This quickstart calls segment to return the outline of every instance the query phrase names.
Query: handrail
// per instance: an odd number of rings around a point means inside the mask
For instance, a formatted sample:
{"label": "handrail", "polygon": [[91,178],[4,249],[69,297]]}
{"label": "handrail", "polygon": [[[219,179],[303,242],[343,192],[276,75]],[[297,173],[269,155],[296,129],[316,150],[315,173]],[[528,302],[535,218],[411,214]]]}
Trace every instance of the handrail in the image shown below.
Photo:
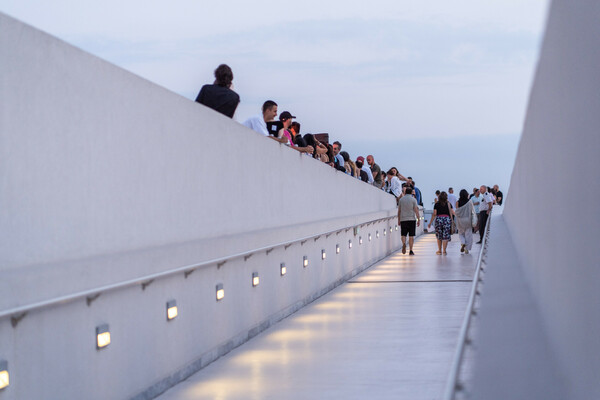
{"label": "handrail", "polygon": [[482,269],[481,265],[485,248],[490,230],[491,212],[484,228],[485,232],[482,243],[474,276],[469,299],[459,335],[458,344],[454,355],[453,360],[446,384],[443,400],[454,400],[456,390],[464,351],[467,340],[467,336],[470,326],[473,309],[477,292],[477,288],[479,281],[479,276]]}
{"label": "handrail", "polygon": [[371,224],[396,218],[398,216],[394,215],[389,217],[379,218],[374,220],[368,221],[305,237],[275,244],[227,256],[204,261],[196,264],[188,265],[149,275],[96,288],[70,294],[22,306],[16,307],[6,310],[0,312],[0,319],[10,316],[21,315],[30,311],[43,308],[61,303],[69,302],[78,299],[86,297],[96,297],[102,293],[139,284],[147,284],[151,281],[183,272],[187,275],[197,269],[208,265],[225,263],[229,260],[242,257],[248,257],[255,253],[263,251],[269,251],[275,248],[283,246],[287,246],[325,235],[336,233],[356,227],[360,227],[366,224]]}

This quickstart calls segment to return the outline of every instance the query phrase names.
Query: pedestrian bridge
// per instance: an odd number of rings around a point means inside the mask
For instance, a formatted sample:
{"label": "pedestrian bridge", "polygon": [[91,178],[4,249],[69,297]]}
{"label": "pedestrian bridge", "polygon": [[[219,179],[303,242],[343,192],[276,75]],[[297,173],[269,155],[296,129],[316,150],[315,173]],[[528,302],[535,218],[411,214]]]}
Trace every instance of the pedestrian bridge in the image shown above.
{"label": "pedestrian bridge", "polygon": [[[593,205],[600,192],[597,182],[600,144],[600,80],[596,79],[600,57],[600,6],[592,0],[552,3],[505,209],[491,219],[487,250],[459,256],[455,239],[446,258],[433,255],[431,235],[419,236],[414,257],[400,254],[393,197],[252,132],[225,117],[129,73],[5,15],[0,16],[0,400],[30,399],[265,398],[353,398],[600,399],[600,294],[596,252],[600,214]],[[576,204],[591,205],[580,224]]]}

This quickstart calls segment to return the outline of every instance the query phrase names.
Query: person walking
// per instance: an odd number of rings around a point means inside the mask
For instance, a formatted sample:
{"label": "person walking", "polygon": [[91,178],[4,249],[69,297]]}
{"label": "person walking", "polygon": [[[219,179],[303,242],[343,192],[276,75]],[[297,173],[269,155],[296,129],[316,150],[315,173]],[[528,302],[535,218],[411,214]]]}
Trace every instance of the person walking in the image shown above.
{"label": "person walking", "polygon": [[491,212],[494,200],[492,196],[487,191],[487,186],[483,185],[480,187],[480,191],[481,199],[479,209],[479,230],[480,240],[476,243],[481,245],[485,232],[485,228],[488,218],[488,217]]}
{"label": "person walking", "polygon": [[461,253],[469,254],[471,250],[473,242],[473,236],[472,227],[476,225],[477,219],[473,203],[469,199],[469,195],[466,189],[462,189],[459,194],[459,198],[457,202],[456,215],[456,223],[460,241],[461,241]]}
{"label": "person walking", "polygon": [[436,254],[441,255],[439,254],[447,255],[447,248],[448,242],[451,238],[452,217],[455,213],[449,203],[447,193],[443,191],[439,195],[438,200],[435,204],[433,214],[428,226],[428,231],[431,226],[432,222],[435,221],[435,227],[438,250]]}
{"label": "person walking", "polygon": [[[406,195],[399,199],[398,204],[398,223],[401,228],[402,254],[406,254],[406,236],[409,235],[409,255],[414,255],[413,249],[414,239],[416,233],[416,229],[420,224],[420,216],[417,202],[414,196],[412,196],[412,187],[406,187]],[[389,178],[391,169],[388,173]],[[392,177],[397,179],[395,176]]]}

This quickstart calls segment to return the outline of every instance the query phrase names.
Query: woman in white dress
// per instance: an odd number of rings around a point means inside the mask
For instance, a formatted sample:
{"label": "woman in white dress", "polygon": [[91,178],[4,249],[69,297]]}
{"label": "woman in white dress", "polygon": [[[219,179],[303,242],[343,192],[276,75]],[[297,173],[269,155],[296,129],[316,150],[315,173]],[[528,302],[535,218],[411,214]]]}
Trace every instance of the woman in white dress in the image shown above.
{"label": "woman in white dress", "polygon": [[457,207],[455,211],[457,228],[461,244],[461,253],[468,254],[471,250],[473,242],[473,236],[472,227],[476,225],[477,221],[477,216],[476,216],[473,203],[469,199],[469,193],[464,189],[462,189],[459,194],[459,198],[456,205]]}

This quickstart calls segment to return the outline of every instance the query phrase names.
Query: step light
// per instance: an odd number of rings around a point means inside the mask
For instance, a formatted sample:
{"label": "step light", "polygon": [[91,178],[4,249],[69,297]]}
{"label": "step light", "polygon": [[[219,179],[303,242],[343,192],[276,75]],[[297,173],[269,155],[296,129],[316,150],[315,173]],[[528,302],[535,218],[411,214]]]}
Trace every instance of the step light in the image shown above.
{"label": "step light", "polygon": [[171,300],[166,303],[167,313],[167,319],[168,321],[172,320],[178,316],[178,310],[176,302],[176,300]]}
{"label": "step light", "polygon": [[308,260],[307,256],[304,256],[303,259],[303,266],[306,267],[308,266]]}
{"label": "step light", "polygon": [[9,386],[9,381],[8,362],[5,360],[0,360],[0,390],[1,390]]}
{"label": "step light", "polygon": [[348,248],[351,249],[352,249],[352,242],[350,239],[348,242]]}
{"label": "step light", "polygon": [[107,346],[111,343],[111,338],[108,324],[102,324],[104,325],[97,326],[96,329],[96,337],[97,349],[101,349]]}
{"label": "step light", "polygon": [[253,272],[255,273],[252,273],[252,286],[254,287],[258,286],[260,282],[259,275],[257,272]]}
{"label": "step light", "polygon": [[280,275],[283,276],[287,273],[287,269],[285,263],[281,263],[280,266]]}
{"label": "step light", "polygon": [[363,242],[362,237],[359,237],[359,245],[362,245]]}
{"label": "step light", "polygon": [[325,260],[326,258],[326,253],[325,249],[322,249],[322,260]]}
{"label": "step light", "polygon": [[219,301],[223,299],[225,294],[224,290],[223,285],[222,283],[216,285],[216,300]]}

